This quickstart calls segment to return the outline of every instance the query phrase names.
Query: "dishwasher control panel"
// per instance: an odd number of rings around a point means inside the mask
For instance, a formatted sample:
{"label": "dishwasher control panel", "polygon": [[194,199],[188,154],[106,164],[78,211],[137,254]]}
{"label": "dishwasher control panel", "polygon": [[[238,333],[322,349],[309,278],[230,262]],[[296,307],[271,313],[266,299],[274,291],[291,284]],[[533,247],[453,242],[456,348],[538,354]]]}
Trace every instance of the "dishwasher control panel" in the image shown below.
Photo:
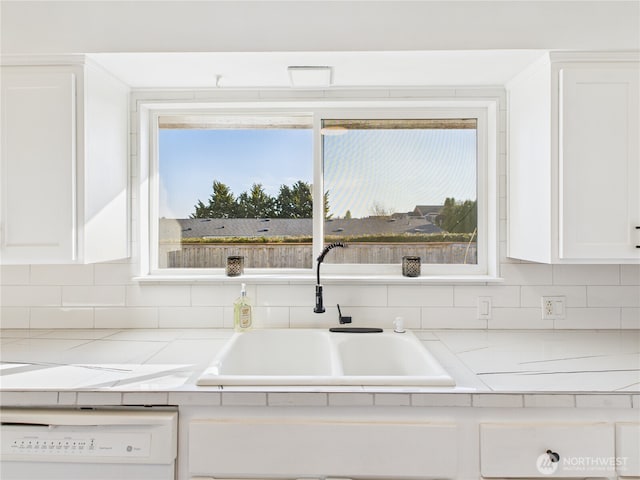
{"label": "dishwasher control panel", "polygon": [[149,457],[151,448],[151,434],[136,432],[115,432],[103,431],[99,428],[81,431],[68,430],[63,427],[30,427],[4,425],[2,429],[1,444],[1,450],[2,456],[8,455],[15,456],[27,455],[31,456],[78,457]]}

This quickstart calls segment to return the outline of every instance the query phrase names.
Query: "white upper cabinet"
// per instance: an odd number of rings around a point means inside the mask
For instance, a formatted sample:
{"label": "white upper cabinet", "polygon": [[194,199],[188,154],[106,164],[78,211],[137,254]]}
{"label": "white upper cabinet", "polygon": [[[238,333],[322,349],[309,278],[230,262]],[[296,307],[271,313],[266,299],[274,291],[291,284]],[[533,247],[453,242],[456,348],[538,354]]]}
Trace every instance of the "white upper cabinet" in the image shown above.
{"label": "white upper cabinet", "polygon": [[600,55],[593,58],[565,54],[544,58],[522,73],[507,85],[509,100],[509,222],[508,255],[514,258],[547,263],[640,263],[640,177],[640,64],[637,54]]}
{"label": "white upper cabinet", "polygon": [[97,67],[85,64],[60,66],[3,66],[1,72],[2,112],[0,205],[1,235],[0,262],[4,264],[91,263],[128,257],[128,87]]}

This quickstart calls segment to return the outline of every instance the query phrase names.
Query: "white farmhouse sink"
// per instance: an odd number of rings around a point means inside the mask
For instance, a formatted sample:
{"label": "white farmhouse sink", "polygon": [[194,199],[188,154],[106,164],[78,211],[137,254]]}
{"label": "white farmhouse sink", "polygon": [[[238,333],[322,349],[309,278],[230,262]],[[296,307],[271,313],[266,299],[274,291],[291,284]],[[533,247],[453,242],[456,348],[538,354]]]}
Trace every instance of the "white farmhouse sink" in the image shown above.
{"label": "white farmhouse sink", "polygon": [[266,329],[235,333],[198,380],[197,384],[203,386],[240,385],[305,385],[450,386],[455,384],[453,380],[424,346],[411,332],[401,333],[386,330],[380,333],[338,333],[317,329]]}

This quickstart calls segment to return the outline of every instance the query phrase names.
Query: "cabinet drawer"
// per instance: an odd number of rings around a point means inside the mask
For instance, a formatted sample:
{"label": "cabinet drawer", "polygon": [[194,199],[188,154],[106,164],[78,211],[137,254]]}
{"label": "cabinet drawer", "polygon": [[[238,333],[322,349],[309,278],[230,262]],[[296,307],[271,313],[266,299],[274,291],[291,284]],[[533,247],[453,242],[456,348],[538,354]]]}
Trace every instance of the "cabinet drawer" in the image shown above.
{"label": "cabinet drawer", "polygon": [[[552,477],[575,478],[611,476],[615,473],[614,450],[614,427],[610,424],[599,423],[597,424],[482,424],[480,428],[481,472],[483,477],[516,478]],[[552,461],[548,451],[558,454],[557,461]]]}
{"label": "cabinet drawer", "polygon": [[617,423],[616,428],[616,472],[622,477],[640,477],[640,423]]}
{"label": "cabinet drawer", "polygon": [[411,478],[455,478],[457,470],[457,427],[450,424],[410,423],[340,422],[332,421],[279,419],[255,421],[238,420],[195,420],[189,424],[189,471],[192,476],[259,478],[266,476],[281,478],[297,478],[307,476]]}

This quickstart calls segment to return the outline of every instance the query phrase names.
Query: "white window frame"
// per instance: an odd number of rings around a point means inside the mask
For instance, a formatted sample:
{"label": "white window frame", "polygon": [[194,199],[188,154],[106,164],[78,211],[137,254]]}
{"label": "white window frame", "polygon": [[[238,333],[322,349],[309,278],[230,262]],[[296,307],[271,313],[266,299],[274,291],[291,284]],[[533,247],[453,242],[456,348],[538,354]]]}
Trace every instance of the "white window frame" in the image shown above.
{"label": "white window frame", "polygon": [[[498,277],[497,161],[498,151],[497,99],[461,99],[449,100],[306,102],[237,102],[186,104],[177,102],[153,103],[142,102],[138,105],[139,165],[139,216],[141,279],[228,280],[222,268],[159,269],[157,265],[158,243],[158,195],[159,189],[158,154],[158,118],[164,115],[194,115],[203,114],[230,115],[309,114],[313,116],[313,197],[314,201],[313,224],[313,258],[317,258],[323,248],[324,220],[322,145],[320,130],[323,119],[362,119],[477,118],[477,194],[478,216],[477,253],[478,263],[473,265],[437,264],[423,264],[420,279],[440,281],[490,281]],[[340,264],[324,263],[322,269],[323,280],[334,276],[341,279],[414,280],[402,277],[400,264]],[[309,269],[245,269],[245,275],[239,278],[260,280],[314,277],[315,264]]]}

